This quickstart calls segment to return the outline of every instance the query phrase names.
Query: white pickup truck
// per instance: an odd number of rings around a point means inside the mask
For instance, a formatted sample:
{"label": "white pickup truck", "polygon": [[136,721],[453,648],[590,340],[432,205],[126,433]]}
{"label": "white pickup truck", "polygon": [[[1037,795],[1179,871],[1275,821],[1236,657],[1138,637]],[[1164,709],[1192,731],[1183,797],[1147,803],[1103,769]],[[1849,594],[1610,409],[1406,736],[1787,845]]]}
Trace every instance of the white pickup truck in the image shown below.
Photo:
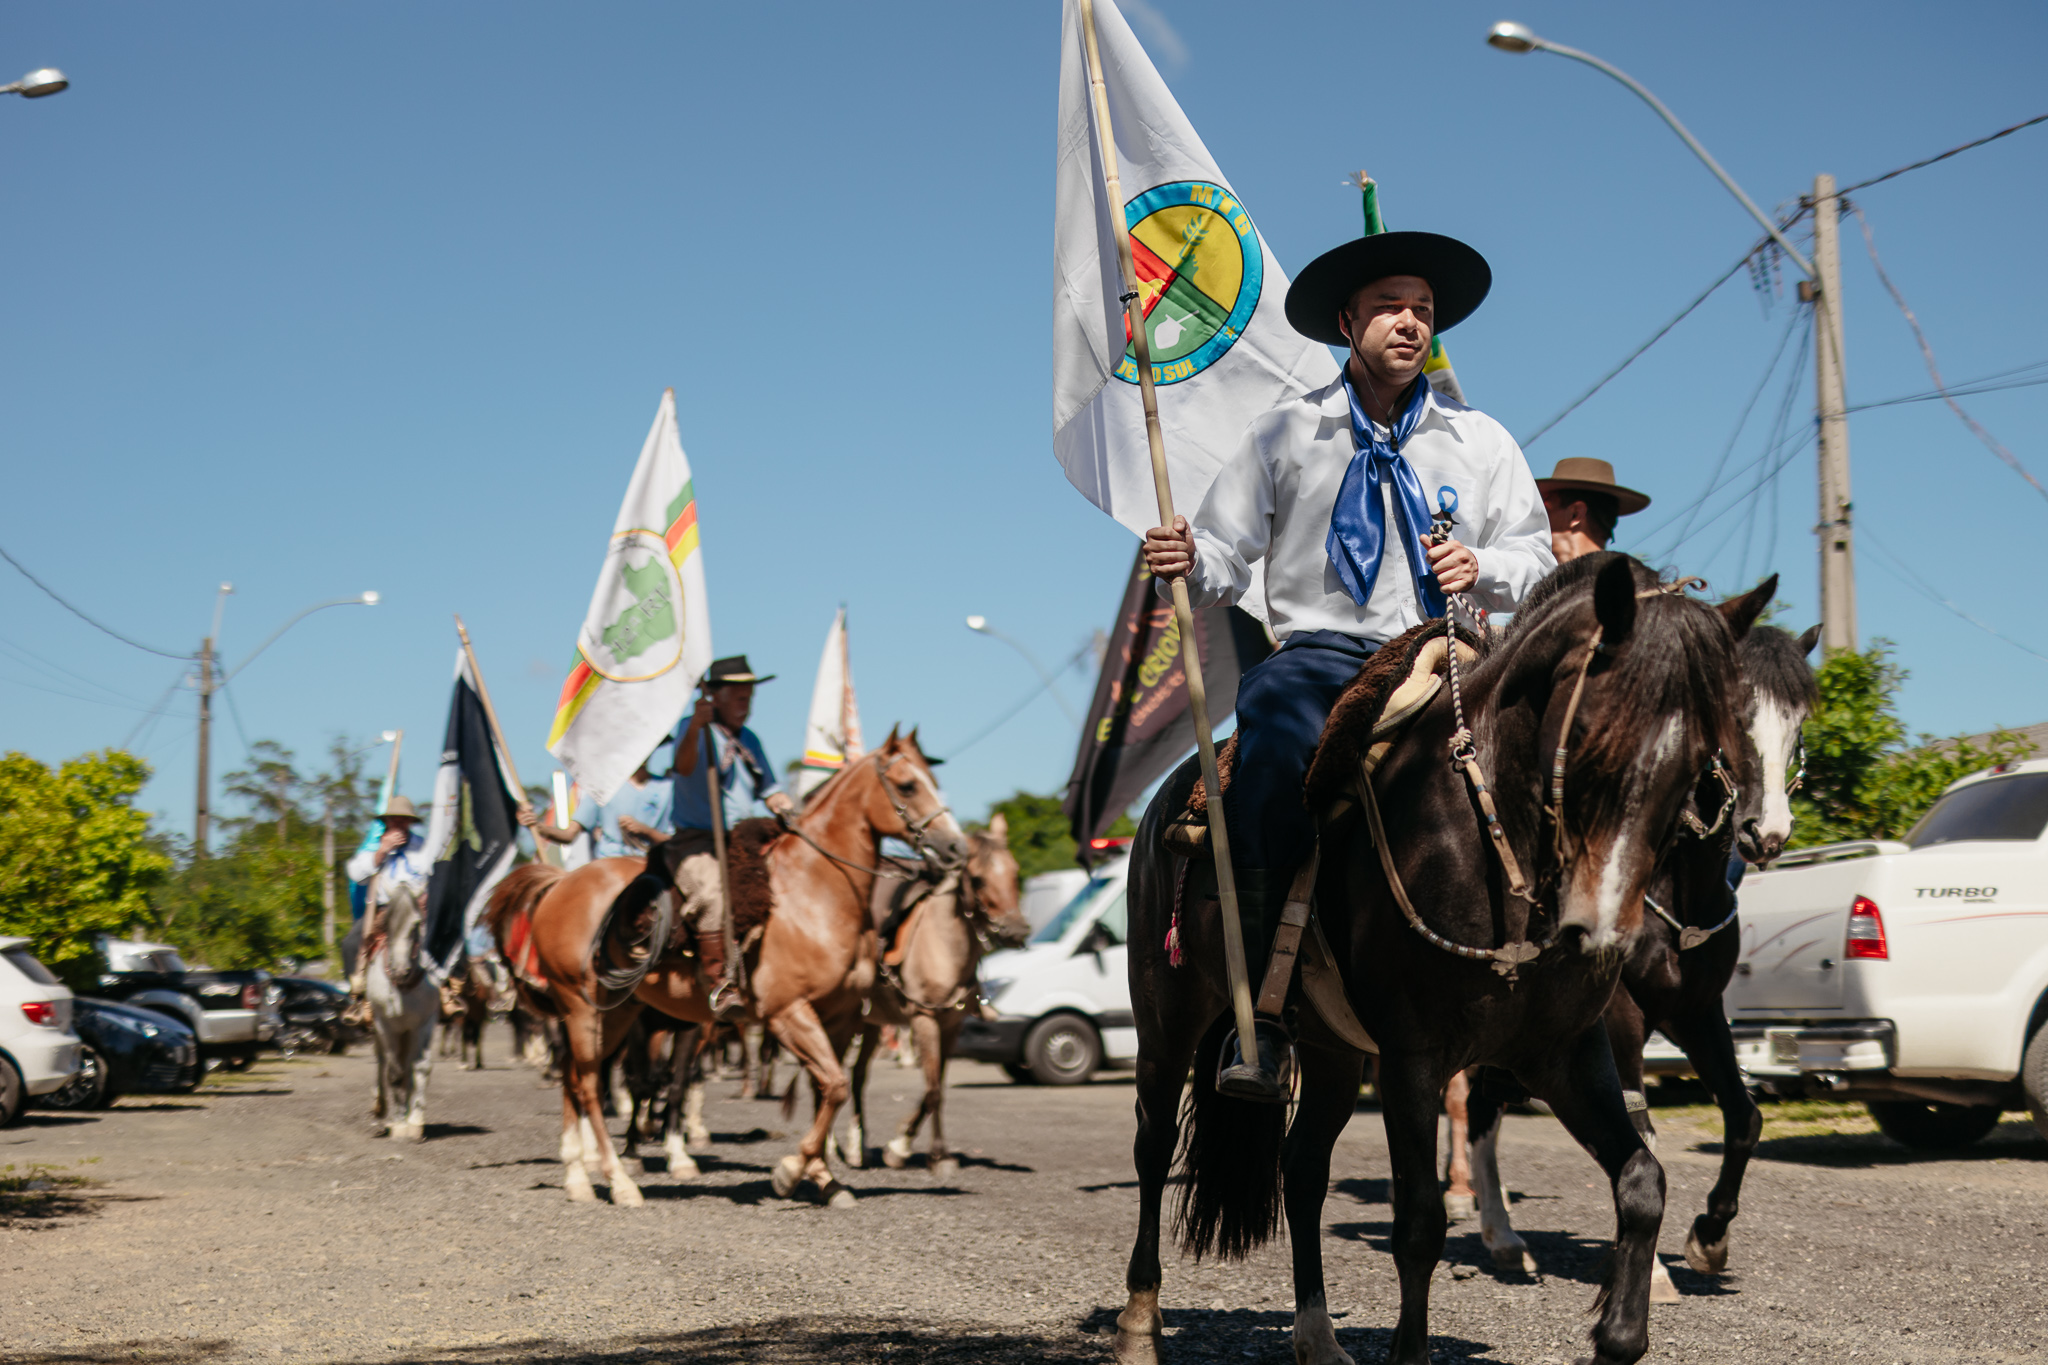
{"label": "white pickup truck", "polygon": [[1799,850],[1745,879],[1740,889],[1741,956],[1725,996],[1741,1063],[1752,1078],[1777,1093],[1864,1100],[1882,1131],[1906,1144],[1931,1150],[1966,1145],[1991,1131],[2003,1109],[2026,1108],[2048,1136],[2048,759],[1979,772],[1952,784],[1902,841],[1862,841]]}

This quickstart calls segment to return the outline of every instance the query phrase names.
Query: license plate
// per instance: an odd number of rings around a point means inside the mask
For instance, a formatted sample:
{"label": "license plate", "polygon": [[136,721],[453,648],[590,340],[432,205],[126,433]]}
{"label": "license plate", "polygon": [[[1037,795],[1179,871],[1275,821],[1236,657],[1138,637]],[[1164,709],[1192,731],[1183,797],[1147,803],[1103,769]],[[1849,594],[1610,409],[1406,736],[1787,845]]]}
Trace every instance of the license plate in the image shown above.
{"label": "license plate", "polygon": [[1797,1065],[1800,1056],[1799,1041],[1796,1033],[1788,1032],[1772,1032],[1766,1035],[1769,1043],[1771,1060],[1775,1063]]}

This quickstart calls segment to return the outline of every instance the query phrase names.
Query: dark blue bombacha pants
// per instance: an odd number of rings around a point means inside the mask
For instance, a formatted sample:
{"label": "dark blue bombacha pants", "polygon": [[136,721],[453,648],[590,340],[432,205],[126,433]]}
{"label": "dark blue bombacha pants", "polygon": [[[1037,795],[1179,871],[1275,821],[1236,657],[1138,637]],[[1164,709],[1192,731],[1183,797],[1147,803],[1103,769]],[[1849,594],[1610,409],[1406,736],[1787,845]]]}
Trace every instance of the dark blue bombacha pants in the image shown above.
{"label": "dark blue bombacha pants", "polygon": [[1237,695],[1238,751],[1223,806],[1235,866],[1244,869],[1290,870],[1309,854],[1315,835],[1314,821],[1304,802],[1303,783],[1329,712],[1363,663],[1380,644],[1329,630],[1291,636],[1281,649],[1243,674]]}

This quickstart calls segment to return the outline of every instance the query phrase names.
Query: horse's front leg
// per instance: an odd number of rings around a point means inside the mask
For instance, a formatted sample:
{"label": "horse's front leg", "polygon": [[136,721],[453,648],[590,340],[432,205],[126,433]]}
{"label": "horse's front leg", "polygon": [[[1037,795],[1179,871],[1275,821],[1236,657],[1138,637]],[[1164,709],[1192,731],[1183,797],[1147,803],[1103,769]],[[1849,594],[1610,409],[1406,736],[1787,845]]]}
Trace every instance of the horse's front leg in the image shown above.
{"label": "horse's front leg", "polygon": [[1530,1078],[1570,1134],[1595,1158],[1610,1179],[1618,1219],[1611,1276],[1595,1301],[1596,1322],[1590,1335],[1596,1351],[1577,1365],[1630,1365],[1646,1353],[1651,1277],[1665,1197],[1664,1171],[1645,1143],[1624,1100],[1605,1027],[1597,1023],[1572,1042],[1546,1073]]}
{"label": "horse's front leg", "polygon": [[696,1025],[686,1025],[673,1029],[668,1077],[662,1089],[663,1105],[662,1147],[670,1175],[677,1178],[693,1178],[700,1174],[698,1166],[688,1153],[684,1139],[684,1096],[694,1070],[701,1029]]}
{"label": "horse's front leg", "polygon": [[1156,1365],[1164,1319],[1159,1306],[1164,1277],[1158,1249],[1164,1196],[1179,1135],[1179,1102],[1204,1025],[1177,998],[1161,1008],[1156,999],[1175,984],[1169,980],[1164,988],[1153,982],[1133,995],[1155,997],[1139,1001],[1140,1048],[1137,1063],[1133,1160],[1139,1184],[1138,1223],[1127,1270],[1127,1305],[1117,1319],[1116,1360],[1122,1365]]}
{"label": "horse's front leg", "polygon": [[919,1050],[924,1064],[927,1102],[932,1128],[928,1157],[931,1173],[935,1179],[948,1182],[958,1178],[959,1162],[949,1151],[944,1133],[943,1118],[945,1091],[945,1068],[956,1043],[964,1017],[960,1011],[953,1011],[945,1020],[932,1020],[929,1044],[921,1039]]}
{"label": "horse's front leg", "polygon": [[839,1051],[809,1000],[798,1000],[767,1021],[770,1033],[809,1071],[815,1089],[816,1105],[813,1123],[800,1142],[798,1152],[783,1158],[776,1166],[771,1183],[778,1196],[788,1197],[801,1180],[813,1181],[831,1207],[850,1208],[855,1201],[854,1193],[836,1181],[825,1158],[825,1147],[838,1113],[849,1097],[850,1085],[839,1061]]}
{"label": "horse's front leg", "polygon": [[408,1063],[407,1088],[409,1095],[402,1135],[407,1141],[424,1142],[426,1094],[435,1058],[433,1045],[438,1015],[430,1011],[414,1032],[411,1058]]}
{"label": "horse's front leg", "polygon": [[1436,1123],[1444,1082],[1444,1071],[1433,1058],[1410,1054],[1382,1055],[1379,1076],[1393,1190],[1393,1249],[1401,1291],[1400,1316],[1387,1359],[1390,1365],[1429,1365],[1428,1312],[1430,1279],[1441,1257],[1448,1224],[1436,1177]]}
{"label": "horse's front leg", "polygon": [[1471,1176],[1481,1225],[1481,1240],[1491,1256],[1496,1272],[1534,1274],[1538,1268],[1524,1240],[1514,1231],[1498,1164],[1498,1147],[1502,1129],[1503,1097],[1488,1085],[1483,1069],[1473,1069],[1480,1078],[1473,1086],[1467,1102]]}
{"label": "horse's front leg", "polygon": [[868,1132],[865,1110],[865,1092],[871,1060],[878,1047],[879,1025],[863,1024],[860,1030],[854,1063],[850,1078],[850,1098],[853,1115],[848,1136],[848,1145],[841,1155],[849,1166],[858,1169],[866,1165],[866,1140]]}
{"label": "horse's front leg", "polygon": [[1444,1195],[1447,1217],[1454,1222],[1472,1217],[1476,1208],[1476,1196],[1472,1184],[1468,1103],[1471,1090],[1470,1070],[1461,1070],[1453,1075],[1445,1090],[1444,1108],[1448,1121],[1445,1164],[1447,1188]]}
{"label": "horse's front leg", "polygon": [[388,1118],[389,1108],[388,1084],[385,1067],[385,1049],[382,1031],[373,1015],[370,1031],[375,1065],[375,1079],[371,1134],[375,1137],[385,1137],[389,1132]]}
{"label": "horse's front leg", "polygon": [[1729,1024],[1718,997],[1709,1007],[1674,1015],[1666,1025],[1719,1105],[1724,1121],[1723,1158],[1717,1182],[1710,1193],[1707,1211],[1695,1219],[1687,1239],[1685,1253],[1689,1265],[1700,1274],[1721,1274],[1727,1266],[1729,1226],[1738,1212],[1738,1199],[1747,1164],[1760,1139],[1761,1112],[1749,1095],[1737,1060]]}
{"label": "horse's front leg", "polygon": [[1296,1050],[1301,1071],[1300,1102],[1282,1152],[1284,1203],[1292,1249],[1295,1306],[1293,1349],[1297,1365],[1355,1365],[1352,1357],[1338,1346],[1327,1302],[1321,1243],[1322,1213],[1328,1185],[1331,1152],[1354,1108],[1363,1070],[1363,1056],[1348,1050],[1303,1044]]}
{"label": "horse's front leg", "polygon": [[[570,1006],[564,1029],[572,1055],[570,1068],[576,1105],[585,1126],[580,1135],[584,1162],[597,1164],[610,1185],[613,1203],[618,1206],[640,1206],[644,1199],[613,1146],[603,1112],[599,1081],[602,1062],[617,1046],[641,1009],[637,1001],[609,1011],[600,1011],[581,994]],[[578,1191],[570,1188],[570,1198],[580,1198]]]}

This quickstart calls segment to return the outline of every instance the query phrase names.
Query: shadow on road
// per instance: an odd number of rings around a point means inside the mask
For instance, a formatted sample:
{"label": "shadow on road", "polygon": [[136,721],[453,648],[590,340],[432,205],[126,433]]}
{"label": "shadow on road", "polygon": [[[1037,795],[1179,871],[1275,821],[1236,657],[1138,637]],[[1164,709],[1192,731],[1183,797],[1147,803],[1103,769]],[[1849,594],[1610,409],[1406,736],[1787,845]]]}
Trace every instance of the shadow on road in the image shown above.
{"label": "shadow on road", "polygon": [[[2048,1143],[2029,1122],[2007,1120],[1974,1145],[1947,1151],[1922,1151],[1906,1147],[1878,1133],[1808,1135],[1768,1138],[1758,1144],[1754,1159],[1842,1169],[1864,1169],[1884,1167],[1910,1167],[1936,1161],[1980,1163],[2009,1159],[2048,1160]],[[1692,1144],[1690,1150],[1707,1155],[1720,1155],[1722,1143],[1710,1140]]]}

